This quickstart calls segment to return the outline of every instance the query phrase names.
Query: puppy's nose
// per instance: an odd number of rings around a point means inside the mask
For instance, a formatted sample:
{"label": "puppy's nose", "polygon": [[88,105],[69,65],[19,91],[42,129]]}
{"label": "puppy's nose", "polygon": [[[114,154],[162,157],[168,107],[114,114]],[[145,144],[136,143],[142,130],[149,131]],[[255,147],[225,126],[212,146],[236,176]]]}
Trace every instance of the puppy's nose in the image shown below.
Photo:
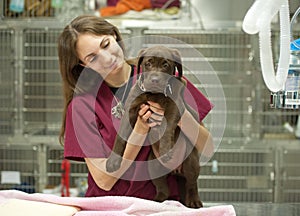
{"label": "puppy's nose", "polygon": [[152,76],[151,78],[151,82],[155,84],[157,84],[159,81],[159,77],[157,76]]}

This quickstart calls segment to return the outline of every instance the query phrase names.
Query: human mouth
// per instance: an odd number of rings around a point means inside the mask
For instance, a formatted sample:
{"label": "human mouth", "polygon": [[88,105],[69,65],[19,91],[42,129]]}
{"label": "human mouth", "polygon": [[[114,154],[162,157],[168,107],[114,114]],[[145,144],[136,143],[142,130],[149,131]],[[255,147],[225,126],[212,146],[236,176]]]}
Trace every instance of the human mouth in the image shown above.
{"label": "human mouth", "polygon": [[110,70],[114,70],[118,65],[117,66],[117,61],[115,60],[111,65],[106,68],[106,69]]}

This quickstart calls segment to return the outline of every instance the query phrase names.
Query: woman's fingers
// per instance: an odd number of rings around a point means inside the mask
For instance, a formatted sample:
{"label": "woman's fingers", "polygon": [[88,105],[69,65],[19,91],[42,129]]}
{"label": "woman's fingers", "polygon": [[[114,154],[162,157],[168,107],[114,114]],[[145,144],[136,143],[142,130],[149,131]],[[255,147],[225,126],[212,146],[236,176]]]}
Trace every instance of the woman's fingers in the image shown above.
{"label": "woman's fingers", "polygon": [[[161,125],[161,122],[164,116],[158,113],[156,113],[152,110],[150,105],[148,104],[143,104],[142,103],[141,108],[138,113],[138,114],[142,121],[148,125],[148,127],[153,127],[157,125]],[[161,111],[160,113],[162,113]]]}
{"label": "woman's fingers", "polygon": [[164,116],[156,113],[152,113],[150,117],[149,118],[149,122],[154,122],[158,124],[156,125],[161,125],[161,123],[163,119]]}
{"label": "woman's fingers", "polygon": [[139,114],[139,117],[145,122],[147,122],[150,117],[152,113],[149,109],[149,105],[142,104],[138,114]]}
{"label": "woman's fingers", "polygon": [[149,110],[149,105],[146,105],[144,104],[140,106],[140,110],[138,112],[138,116],[137,121],[135,127],[136,132],[139,133],[143,134],[148,132],[150,127],[150,125],[148,123],[148,119],[151,115],[151,112]]}
{"label": "woman's fingers", "polygon": [[149,110],[149,106],[150,105],[142,104],[140,108],[141,108],[138,113],[138,114],[141,118],[144,114],[145,116],[145,113]]}
{"label": "woman's fingers", "polygon": [[152,114],[149,119],[149,122],[155,122],[157,126],[158,125],[161,125],[162,122],[164,117],[164,110],[165,109],[161,108],[160,104],[150,101],[147,101],[148,105],[149,104],[151,112],[152,112]]}
{"label": "woman's fingers", "polygon": [[152,112],[158,114],[156,115],[160,115],[163,116],[164,114],[164,109],[162,108],[161,107],[159,104],[151,101],[147,101],[148,105],[149,103],[150,109]]}

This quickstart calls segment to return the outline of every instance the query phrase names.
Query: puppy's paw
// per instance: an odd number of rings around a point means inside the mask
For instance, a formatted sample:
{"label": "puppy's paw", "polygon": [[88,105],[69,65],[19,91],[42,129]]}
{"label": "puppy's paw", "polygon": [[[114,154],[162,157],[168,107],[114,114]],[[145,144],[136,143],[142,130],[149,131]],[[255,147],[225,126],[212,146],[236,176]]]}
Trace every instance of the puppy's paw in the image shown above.
{"label": "puppy's paw", "polygon": [[161,202],[162,202],[168,199],[169,196],[170,195],[162,192],[158,192],[155,197],[154,200],[154,201]]}
{"label": "puppy's paw", "polygon": [[107,160],[106,164],[106,168],[107,172],[112,172],[117,171],[120,167],[122,161],[122,157],[117,155],[111,155]]}
{"label": "puppy's paw", "polygon": [[190,208],[199,208],[203,207],[203,205],[201,201],[198,196],[186,196],[185,205]]}
{"label": "puppy's paw", "polygon": [[202,208],[203,206],[202,202],[199,200],[190,200],[188,203],[187,201],[185,205],[190,208]]}

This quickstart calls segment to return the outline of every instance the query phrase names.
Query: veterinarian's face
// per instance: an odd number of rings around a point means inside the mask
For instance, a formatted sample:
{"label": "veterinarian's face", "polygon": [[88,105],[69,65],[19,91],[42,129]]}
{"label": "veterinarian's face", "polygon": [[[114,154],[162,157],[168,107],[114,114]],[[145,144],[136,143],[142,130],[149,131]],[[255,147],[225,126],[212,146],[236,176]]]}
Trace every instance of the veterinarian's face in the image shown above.
{"label": "veterinarian's face", "polygon": [[83,62],[83,65],[91,68],[99,73],[102,77],[106,77],[109,74],[113,74],[118,73],[121,71],[124,61],[124,56],[123,52],[121,48],[116,41],[115,36],[109,35],[102,35],[98,36],[90,34],[81,34],[78,38],[76,47],[78,54],[79,59]]}

